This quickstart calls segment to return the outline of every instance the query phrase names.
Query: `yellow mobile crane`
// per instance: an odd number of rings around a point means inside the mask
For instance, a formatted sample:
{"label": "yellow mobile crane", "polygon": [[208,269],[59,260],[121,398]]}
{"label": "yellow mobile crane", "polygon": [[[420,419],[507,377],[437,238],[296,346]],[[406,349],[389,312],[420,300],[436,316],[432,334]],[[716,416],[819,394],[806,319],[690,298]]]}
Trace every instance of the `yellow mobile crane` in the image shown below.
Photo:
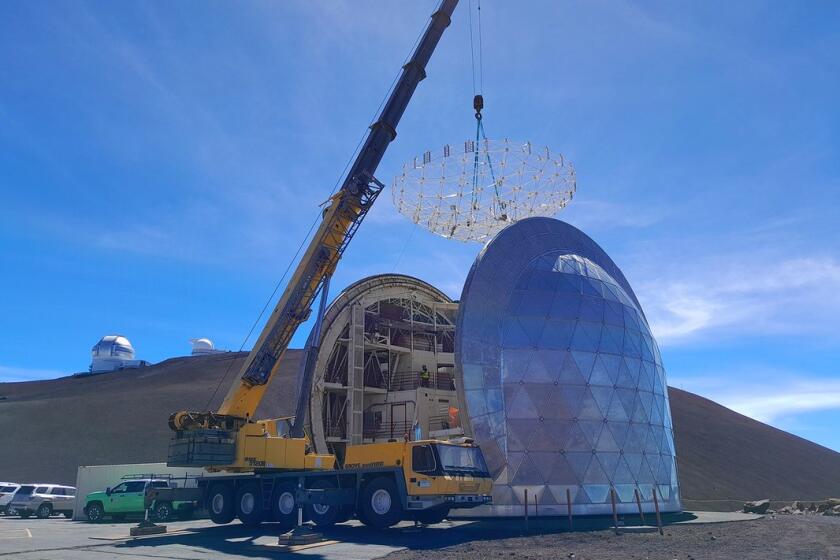
{"label": "yellow mobile crane", "polygon": [[[384,186],[373,176],[390,142],[395,139],[397,125],[418,83],[425,78],[425,68],[450,19],[458,0],[443,0],[430,22],[336,194],[330,198],[320,224],[269,319],[217,412],[180,411],[172,414],[168,423],[175,433],[170,444],[168,466],[196,466],[231,474],[200,479],[200,498],[215,523],[227,523],[238,517],[244,524],[255,524],[269,518],[291,526],[295,521],[297,508],[305,506],[308,517],[319,525],[328,525],[356,516],[368,525],[384,528],[406,518],[428,523],[443,519],[452,507],[473,507],[489,502],[492,481],[479,448],[468,440],[460,443],[426,440],[404,441],[348,446],[341,465],[334,455],[313,453],[303,428],[316,352],[308,347],[295,418],[262,420],[252,418],[297,328],[309,317],[312,304],[320,291],[321,302],[313,333],[317,342],[330,278],[351,239]],[[178,499],[174,494],[158,493],[156,503]]]}

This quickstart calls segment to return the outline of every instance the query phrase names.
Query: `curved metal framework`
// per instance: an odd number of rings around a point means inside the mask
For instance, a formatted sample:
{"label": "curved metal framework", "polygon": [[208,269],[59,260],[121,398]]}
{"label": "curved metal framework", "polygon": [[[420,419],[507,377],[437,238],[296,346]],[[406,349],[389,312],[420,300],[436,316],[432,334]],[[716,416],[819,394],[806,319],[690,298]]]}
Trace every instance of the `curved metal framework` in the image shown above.
{"label": "curved metal framework", "polygon": [[426,153],[403,165],[402,173],[394,179],[392,190],[393,201],[399,212],[413,222],[441,236],[462,241],[485,242],[503,228],[519,220],[534,216],[554,216],[573,199],[576,188],[575,167],[561,154],[552,152],[546,147],[533,146],[530,142],[519,143],[505,139],[500,141],[467,141],[461,146],[445,146],[439,151]]}

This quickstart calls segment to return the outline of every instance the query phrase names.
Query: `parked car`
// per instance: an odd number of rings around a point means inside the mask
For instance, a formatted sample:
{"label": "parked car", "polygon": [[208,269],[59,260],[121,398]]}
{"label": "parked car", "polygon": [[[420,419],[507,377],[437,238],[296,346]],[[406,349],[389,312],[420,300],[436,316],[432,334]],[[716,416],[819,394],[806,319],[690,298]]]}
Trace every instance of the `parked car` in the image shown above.
{"label": "parked car", "polygon": [[[106,516],[116,520],[121,520],[130,515],[145,515],[144,499],[147,488],[168,488],[170,483],[164,479],[145,478],[128,480],[104,491],[93,492],[87,495],[85,501],[84,511],[89,521],[94,523],[102,521]],[[164,522],[173,519],[176,515],[181,519],[188,519],[192,517],[195,505],[191,502],[161,502],[154,504],[151,514],[156,520]]]}
{"label": "parked car", "polygon": [[34,514],[39,518],[47,518],[54,514],[62,514],[68,518],[72,517],[76,491],[75,487],[51,484],[23,484],[15,493],[8,507],[15,510],[16,514],[23,518],[27,518]]}
{"label": "parked car", "polygon": [[10,503],[14,494],[20,486],[20,484],[4,482],[0,482],[0,513],[7,515],[14,515],[9,508]]}

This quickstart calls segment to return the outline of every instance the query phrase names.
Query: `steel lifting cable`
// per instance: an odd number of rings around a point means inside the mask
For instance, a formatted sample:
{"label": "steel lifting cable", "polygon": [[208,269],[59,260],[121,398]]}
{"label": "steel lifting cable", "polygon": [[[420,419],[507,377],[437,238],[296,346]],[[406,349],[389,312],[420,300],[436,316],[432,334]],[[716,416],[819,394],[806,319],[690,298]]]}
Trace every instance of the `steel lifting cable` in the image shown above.
{"label": "steel lifting cable", "polygon": [[479,168],[481,164],[481,140],[484,140],[486,161],[493,185],[495,196],[494,205],[498,204],[502,212],[506,206],[501,199],[488,147],[488,142],[482,119],[482,111],[484,107],[483,90],[483,49],[481,15],[481,1],[477,0],[478,54],[478,90],[476,86],[475,40],[473,35],[472,8],[470,14],[470,35],[472,78],[474,95],[473,104],[476,121],[476,133],[473,163],[472,206],[474,210],[478,208],[479,176]]}

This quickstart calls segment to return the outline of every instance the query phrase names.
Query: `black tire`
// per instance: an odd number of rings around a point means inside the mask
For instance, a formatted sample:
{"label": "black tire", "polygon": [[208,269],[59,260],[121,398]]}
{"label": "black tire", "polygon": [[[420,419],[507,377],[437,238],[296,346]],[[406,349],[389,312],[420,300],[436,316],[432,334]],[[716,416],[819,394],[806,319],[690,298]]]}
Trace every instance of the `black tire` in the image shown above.
{"label": "black tire", "polygon": [[361,509],[363,514],[360,518],[362,522],[371,527],[378,529],[383,529],[393,526],[402,519],[402,507],[400,497],[395,483],[391,478],[379,477],[368,483],[362,493]]}
{"label": "black tire", "polygon": [[[305,505],[306,514],[309,520],[321,527],[331,526],[338,522],[343,512],[341,506],[334,506],[310,504]],[[336,484],[326,478],[315,482],[311,487],[313,489],[336,489]]]}
{"label": "black tire", "polygon": [[101,522],[104,518],[105,514],[103,506],[98,502],[94,502],[86,506],[85,512],[89,522],[93,523],[97,523]]}
{"label": "black tire", "polygon": [[72,519],[73,515],[73,512],[71,511],[65,511],[64,510],[63,515],[66,519]]}
{"label": "black tire", "polygon": [[36,509],[36,517],[40,519],[46,519],[50,517],[53,512],[52,505],[47,503],[43,503]]}
{"label": "black tire", "polygon": [[285,483],[277,486],[272,497],[272,515],[274,520],[280,524],[282,529],[289,529],[295,526],[297,522],[297,513],[296,484],[292,483]]}
{"label": "black tire", "polygon": [[260,487],[257,481],[249,481],[240,485],[237,490],[235,503],[237,516],[244,525],[251,527],[257,526],[263,521],[262,498]]}
{"label": "black tire", "polygon": [[167,501],[162,501],[160,502],[155,502],[151,513],[157,521],[165,523],[172,520],[174,512],[173,511],[173,507],[171,503]]}
{"label": "black tire", "polygon": [[442,508],[437,508],[419,511],[414,514],[415,519],[422,524],[429,525],[440,523],[449,515],[449,508],[444,507]]}
{"label": "black tire", "polygon": [[4,514],[7,516],[12,516],[16,514],[16,512],[11,506],[11,504],[7,504],[4,509]]}
{"label": "black tire", "polygon": [[235,518],[234,495],[233,488],[228,484],[216,484],[211,486],[208,495],[207,507],[209,511],[209,515],[212,521],[217,524],[224,524],[229,523]]}

